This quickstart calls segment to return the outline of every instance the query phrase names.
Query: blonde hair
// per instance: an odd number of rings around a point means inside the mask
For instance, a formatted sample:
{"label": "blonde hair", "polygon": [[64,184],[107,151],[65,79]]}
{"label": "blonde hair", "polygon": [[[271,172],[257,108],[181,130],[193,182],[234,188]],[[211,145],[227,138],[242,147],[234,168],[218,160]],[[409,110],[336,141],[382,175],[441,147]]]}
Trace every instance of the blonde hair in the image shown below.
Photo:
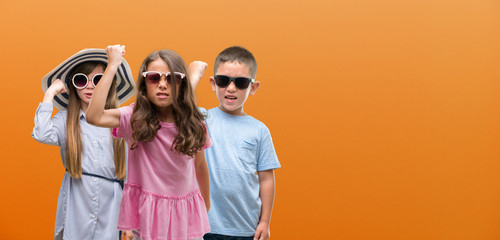
{"label": "blonde hair", "polygon": [[[81,135],[80,118],[81,100],[78,96],[76,89],[70,82],[67,85],[69,89],[69,98],[67,110],[66,131],[65,149],[66,163],[67,170],[71,177],[77,178],[81,177],[82,173],[81,155],[83,150]],[[125,140],[113,138],[114,161],[115,167],[115,172],[117,179],[124,179],[126,174],[126,168],[125,153],[126,149]],[[69,75],[70,79],[77,73],[83,73],[87,75],[93,71],[96,67],[101,66],[104,70],[106,66],[103,62],[85,62],[75,67]],[[105,106],[105,109],[116,108],[119,106],[118,99],[116,93],[116,84],[114,80],[109,91]]]}

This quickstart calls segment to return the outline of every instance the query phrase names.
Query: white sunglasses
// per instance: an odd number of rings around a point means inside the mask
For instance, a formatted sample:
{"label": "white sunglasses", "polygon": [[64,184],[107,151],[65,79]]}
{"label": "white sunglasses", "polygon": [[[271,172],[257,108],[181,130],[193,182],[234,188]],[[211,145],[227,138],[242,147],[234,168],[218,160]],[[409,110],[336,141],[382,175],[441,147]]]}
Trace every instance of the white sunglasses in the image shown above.
{"label": "white sunglasses", "polygon": [[[89,81],[88,76],[82,73],[78,73],[73,76],[72,81],[73,85],[78,89],[83,89],[87,87]],[[91,81],[94,87],[96,87],[96,86],[102,77],[103,75],[102,73],[98,73],[93,76],[92,81]]]}

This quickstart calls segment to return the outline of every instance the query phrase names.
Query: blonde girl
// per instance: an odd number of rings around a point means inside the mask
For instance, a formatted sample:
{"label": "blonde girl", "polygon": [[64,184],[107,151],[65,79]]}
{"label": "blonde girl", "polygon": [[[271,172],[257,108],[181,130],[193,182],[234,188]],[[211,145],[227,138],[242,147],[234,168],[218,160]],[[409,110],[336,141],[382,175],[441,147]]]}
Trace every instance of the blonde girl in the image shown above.
{"label": "blonde girl", "polygon": [[[119,239],[119,234],[117,228],[118,214],[122,191],[121,185],[126,174],[126,143],[120,139],[112,139],[110,129],[96,127],[87,123],[85,113],[95,88],[104,73],[107,63],[106,55],[104,49],[85,49],[70,57],[49,73],[42,80],[42,85],[45,95],[35,114],[35,126],[32,133],[33,138],[42,143],[59,146],[63,165],[66,169],[60,190],[58,200],[54,239]],[[123,60],[115,82],[110,86],[108,96],[105,100],[105,108],[116,108],[119,104],[133,95],[134,85],[130,75],[130,69],[127,63]],[[54,105],[60,110],[55,116],[51,118]]]}

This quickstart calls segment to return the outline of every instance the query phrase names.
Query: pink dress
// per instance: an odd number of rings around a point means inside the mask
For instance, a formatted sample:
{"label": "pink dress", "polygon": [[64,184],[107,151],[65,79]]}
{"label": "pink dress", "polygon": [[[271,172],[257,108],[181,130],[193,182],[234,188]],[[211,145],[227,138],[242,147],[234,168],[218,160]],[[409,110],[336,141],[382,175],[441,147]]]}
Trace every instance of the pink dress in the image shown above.
{"label": "pink dress", "polygon": [[[128,151],[128,166],[127,179],[123,191],[118,223],[118,230],[139,230],[143,240],[162,239],[170,239],[174,240],[189,239],[201,237],[210,230],[205,204],[198,188],[194,165],[194,161],[191,157],[174,152],[170,149],[177,132],[175,124],[160,122],[161,128],[152,142],[138,143],[136,149]],[[113,136],[120,138],[125,138],[130,147],[132,134],[130,120],[134,104],[120,108],[120,127],[113,129]],[[207,132],[207,142],[203,149],[211,147],[211,142]]]}

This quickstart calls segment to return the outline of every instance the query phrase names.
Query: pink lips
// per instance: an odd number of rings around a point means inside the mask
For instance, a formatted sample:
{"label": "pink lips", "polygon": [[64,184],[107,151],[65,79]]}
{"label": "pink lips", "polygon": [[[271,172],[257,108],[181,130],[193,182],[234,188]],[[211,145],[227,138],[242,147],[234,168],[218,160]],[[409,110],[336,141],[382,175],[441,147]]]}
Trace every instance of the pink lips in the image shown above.
{"label": "pink lips", "polygon": [[229,95],[225,96],[226,101],[230,103],[231,103],[237,100],[237,97],[233,95]]}
{"label": "pink lips", "polygon": [[166,93],[160,93],[162,92],[156,94],[158,98],[163,99],[168,98],[169,95]]}
{"label": "pink lips", "polygon": [[89,98],[93,97],[92,96],[92,93],[85,93],[85,96]]}

